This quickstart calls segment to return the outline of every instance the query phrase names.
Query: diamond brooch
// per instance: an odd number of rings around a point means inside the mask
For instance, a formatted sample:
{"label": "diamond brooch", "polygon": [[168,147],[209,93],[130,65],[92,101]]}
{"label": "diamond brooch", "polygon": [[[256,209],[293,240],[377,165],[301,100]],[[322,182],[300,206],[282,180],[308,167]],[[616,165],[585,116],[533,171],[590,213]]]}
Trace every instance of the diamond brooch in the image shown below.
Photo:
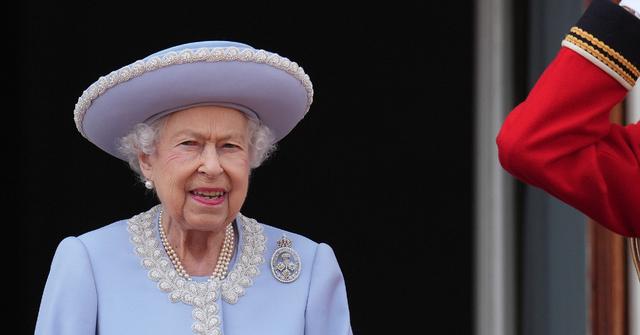
{"label": "diamond brooch", "polygon": [[296,251],[292,247],[292,241],[287,238],[285,234],[281,239],[277,241],[278,248],[275,250],[271,258],[271,268],[273,276],[279,281],[283,283],[290,283],[296,280],[300,274],[301,268],[301,264],[300,257]]}

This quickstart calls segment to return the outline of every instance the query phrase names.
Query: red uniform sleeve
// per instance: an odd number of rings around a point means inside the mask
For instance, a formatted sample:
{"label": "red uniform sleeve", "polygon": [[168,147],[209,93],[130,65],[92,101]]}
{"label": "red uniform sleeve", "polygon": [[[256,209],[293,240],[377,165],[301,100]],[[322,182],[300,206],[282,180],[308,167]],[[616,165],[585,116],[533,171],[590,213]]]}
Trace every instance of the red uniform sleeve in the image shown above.
{"label": "red uniform sleeve", "polygon": [[557,57],[546,70],[526,99],[511,112],[505,121],[497,139],[500,162],[507,171],[524,182],[541,188],[584,213],[613,231],[626,236],[640,236],[640,123],[623,127],[609,122],[611,108],[623,99],[627,90],[608,74],[580,55],[567,48],[562,48]]}

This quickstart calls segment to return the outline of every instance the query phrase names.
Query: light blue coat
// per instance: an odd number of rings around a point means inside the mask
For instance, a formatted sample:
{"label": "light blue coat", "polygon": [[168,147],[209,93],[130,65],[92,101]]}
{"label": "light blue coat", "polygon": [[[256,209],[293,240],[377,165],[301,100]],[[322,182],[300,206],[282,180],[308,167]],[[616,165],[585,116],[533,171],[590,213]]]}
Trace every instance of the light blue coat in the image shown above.
{"label": "light blue coat", "polygon": [[[207,284],[206,278],[196,277],[193,284],[177,278],[158,239],[157,220],[157,207],[130,220],[122,220],[77,237],[68,237],[59,244],[53,260],[40,307],[35,334],[65,335],[188,334],[192,333],[237,335],[246,334],[306,334],[310,335],[351,334],[350,319],[344,280],[333,251],[328,245],[314,242],[302,236],[265,225],[239,215],[235,222],[239,237],[238,247],[230,264],[231,271],[225,280]],[[277,248],[276,242],[285,234],[293,243],[292,248],[299,254],[301,269],[299,277],[291,283],[283,283],[275,279],[271,269],[271,256]],[[208,292],[209,296],[200,295],[203,299],[193,299],[198,288],[203,292]],[[191,329],[199,321],[201,329]],[[170,301],[171,293],[178,302]]]}

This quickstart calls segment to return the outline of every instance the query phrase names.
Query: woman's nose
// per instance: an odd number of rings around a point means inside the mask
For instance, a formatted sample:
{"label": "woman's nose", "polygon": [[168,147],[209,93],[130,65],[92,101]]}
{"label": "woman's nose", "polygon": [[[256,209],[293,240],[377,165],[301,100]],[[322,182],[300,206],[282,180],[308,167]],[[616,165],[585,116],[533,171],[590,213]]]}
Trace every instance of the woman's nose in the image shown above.
{"label": "woman's nose", "polygon": [[221,165],[220,158],[215,148],[206,148],[202,153],[202,157],[200,167],[198,168],[198,172],[205,174],[208,176],[216,176],[221,174],[224,170]]}

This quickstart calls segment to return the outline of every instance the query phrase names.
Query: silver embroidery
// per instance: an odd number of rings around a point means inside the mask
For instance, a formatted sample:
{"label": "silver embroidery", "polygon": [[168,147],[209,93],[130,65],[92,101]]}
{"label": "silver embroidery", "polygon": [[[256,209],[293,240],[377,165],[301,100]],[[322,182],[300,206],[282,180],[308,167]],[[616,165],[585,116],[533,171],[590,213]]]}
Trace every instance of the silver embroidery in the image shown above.
{"label": "silver embroidery", "polygon": [[202,282],[188,281],[178,275],[171,262],[163,251],[158,237],[156,233],[157,228],[154,220],[160,208],[159,204],[148,211],[132,217],[128,222],[128,230],[136,253],[141,259],[141,264],[148,269],[148,277],[155,282],[160,290],[167,293],[170,301],[174,303],[181,302],[193,306],[192,316],[194,320],[192,331],[196,334],[221,335],[219,308],[217,301],[220,294],[227,303],[234,304],[245,294],[245,289],[253,284],[253,278],[260,274],[259,268],[264,262],[264,253],[266,249],[266,238],[263,232],[263,227],[256,220],[246,217],[241,214],[237,216],[238,228],[243,230],[242,250],[238,250],[237,260],[235,266],[224,280],[214,279],[208,282]]}
{"label": "silver embroidery", "polygon": [[82,122],[85,114],[93,101],[109,89],[121,83],[125,82],[149,72],[165,67],[180,64],[199,62],[228,62],[235,61],[261,63],[286,72],[300,81],[307,93],[307,102],[305,115],[312,103],[314,91],[309,77],[299,65],[280,55],[263,50],[241,49],[234,47],[219,47],[215,48],[184,49],[178,53],[173,51],[165,54],[161,57],[156,56],[143,60],[139,60],[132,64],[122,67],[106,76],[102,76],[87,89],[83,93],[79,98],[74,108],[74,118],[77,129],[85,138],[86,136],[82,128]]}

